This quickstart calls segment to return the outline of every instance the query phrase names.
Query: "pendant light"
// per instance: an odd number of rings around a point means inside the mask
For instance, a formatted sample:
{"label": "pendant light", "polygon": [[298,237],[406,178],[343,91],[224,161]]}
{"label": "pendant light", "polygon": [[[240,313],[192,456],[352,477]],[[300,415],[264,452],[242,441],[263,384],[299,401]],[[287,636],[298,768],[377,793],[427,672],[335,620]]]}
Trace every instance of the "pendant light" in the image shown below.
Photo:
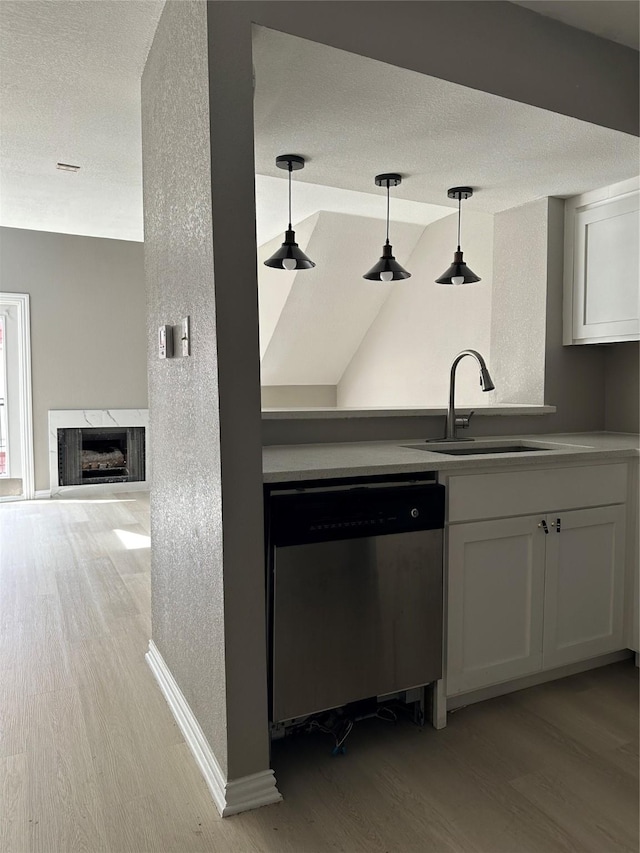
{"label": "pendant light", "polygon": [[436,279],[436,283],[445,284],[459,285],[478,282],[480,278],[472,272],[463,260],[463,253],[460,246],[461,200],[469,198],[473,195],[473,189],[470,187],[456,187],[448,189],[447,197],[458,200],[458,243],[457,250],[454,254],[454,259],[452,264],[440,278]]}
{"label": "pendant light", "polygon": [[305,159],[301,156],[288,154],[276,157],[276,167],[288,171],[289,190],[289,221],[283,244],[272,256],[265,260],[264,264],[270,267],[288,270],[294,270],[309,269],[315,267],[315,263],[308,258],[295,241],[295,234],[291,222],[291,171],[304,169]]}
{"label": "pendant light", "polygon": [[404,269],[396,260],[392,252],[392,247],[389,242],[389,195],[390,187],[400,185],[402,179],[400,174],[394,173],[388,173],[375,176],[375,186],[386,186],[387,190],[386,239],[381,258],[362,278],[370,280],[386,282],[410,278],[411,274]]}

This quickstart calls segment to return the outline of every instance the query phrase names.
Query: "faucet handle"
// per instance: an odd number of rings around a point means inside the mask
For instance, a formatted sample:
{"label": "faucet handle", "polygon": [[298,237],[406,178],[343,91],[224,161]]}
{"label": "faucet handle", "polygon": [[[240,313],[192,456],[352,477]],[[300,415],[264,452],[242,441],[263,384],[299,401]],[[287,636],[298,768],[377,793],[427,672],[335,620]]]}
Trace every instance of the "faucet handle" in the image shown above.
{"label": "faucet handle", "polygon": [[472,410],[468,415],[464,416],[455,416],[455,426],[465,429],[469,428],[471,418],[474,414],[476,410]]}

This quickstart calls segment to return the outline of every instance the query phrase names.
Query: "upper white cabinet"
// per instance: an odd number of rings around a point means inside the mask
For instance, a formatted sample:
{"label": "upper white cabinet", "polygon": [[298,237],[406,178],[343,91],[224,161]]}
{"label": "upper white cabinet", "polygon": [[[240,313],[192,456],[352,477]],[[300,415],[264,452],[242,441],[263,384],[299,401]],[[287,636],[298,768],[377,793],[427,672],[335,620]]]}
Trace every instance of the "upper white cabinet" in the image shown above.
{"label": "upper white cabinet", "polygon": [[640,339],[639,196],[639,179],[634,179],[565,200],[564,318],[564,344],[601,343]]}

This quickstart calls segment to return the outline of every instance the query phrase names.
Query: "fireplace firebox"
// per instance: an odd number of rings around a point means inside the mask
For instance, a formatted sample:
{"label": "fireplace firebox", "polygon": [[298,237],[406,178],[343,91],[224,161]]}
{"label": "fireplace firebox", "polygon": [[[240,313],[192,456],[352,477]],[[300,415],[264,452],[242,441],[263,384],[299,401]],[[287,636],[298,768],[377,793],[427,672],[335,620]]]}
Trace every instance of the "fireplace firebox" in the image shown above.
{"label": "fireplace firebox", "polygon": [[115,427],[105,428],[83,427],[81,428],[57,428],[58,446],[58,478],[60,486],[133,482],[141,482],[145,480],[145,427]]}

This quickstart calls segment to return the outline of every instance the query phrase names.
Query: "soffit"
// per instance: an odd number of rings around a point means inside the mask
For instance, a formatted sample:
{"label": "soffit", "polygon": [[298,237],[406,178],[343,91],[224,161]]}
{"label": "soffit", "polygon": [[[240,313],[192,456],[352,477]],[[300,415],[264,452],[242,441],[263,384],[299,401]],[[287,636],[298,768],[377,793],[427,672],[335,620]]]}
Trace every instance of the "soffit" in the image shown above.
{"label": "soffit", "polygon": [[635,0],[529,0],[525,3],[520,0],[512,0],[515,4],[529,9],[543,16],[552,18],[573,27],[638,50],[640,46],[639,32],[640,26],[639,16],[640,4]]}
{"label": "soffit", "polygon": [[406,177],[393,196],[432,204],[455,205],[446,198],[447,187],[468,184],[477,190],[466,204],[491,213],[520,205],[542,196],[570,196],[638,174],[637,138],[578,120],[267,29],[256,27],[254,36],[256,153],[257,173],[276,176],[275,155],[296,152],[308,158],[305,170],[296,174],[296,180],[364,192],[370,191],[376,173],[396,170]]}

